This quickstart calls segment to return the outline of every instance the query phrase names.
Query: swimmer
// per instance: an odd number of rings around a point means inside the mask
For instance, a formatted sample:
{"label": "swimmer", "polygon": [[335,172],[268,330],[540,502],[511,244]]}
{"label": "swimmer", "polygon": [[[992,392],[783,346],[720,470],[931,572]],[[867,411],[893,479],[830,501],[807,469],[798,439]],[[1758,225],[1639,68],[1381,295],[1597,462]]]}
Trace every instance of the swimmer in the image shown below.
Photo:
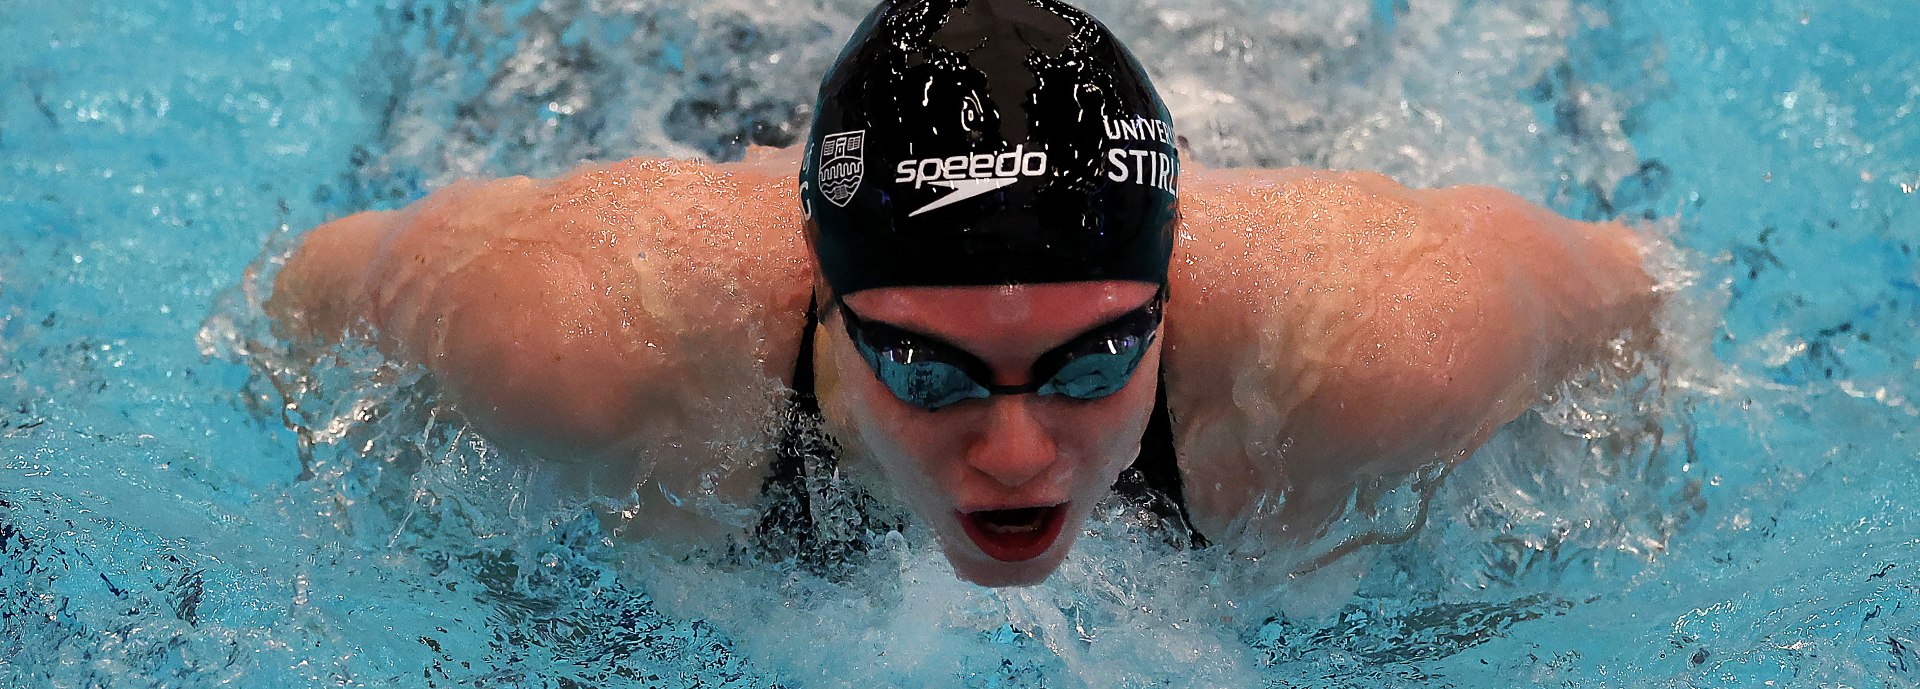
{"label": "swimmer", "polygon": [[[282,338],[307,350],[365,336],[393,358],[425,365],[463,416],[494,442],[599,470],[600,489],[640,495],[631,524],[661,539],[747,539],[758,522],[701,506],[766,504],[761,495],[808,465],[844,467],[929,527],[959,577],[987,586],[1036,584],[1058,568],[1095,506],[1131,475],[1134,492],[1165,497],[1167,520],[1199,542],[1243,552],[1280,552],[1313,539],[1362,481],[1459,462],[1624,332],[1647,326],[1654,299],[1635,236],[1623,226],[1569,221],[1495,188],[1408,189],[1378,174],[1306,170],[1182,170],[1173,120],[1137,60],[1093,17],[1055,0],[888,0],[864,20],[824,81],[805,150],[755,150],[740,164],[644,159],[587,167],[557,179],[460,182],[398,211],[354,214],[311,231],[281,272],[267,307]],[[806,443],[797,428],[814,418],[830,442]]]}

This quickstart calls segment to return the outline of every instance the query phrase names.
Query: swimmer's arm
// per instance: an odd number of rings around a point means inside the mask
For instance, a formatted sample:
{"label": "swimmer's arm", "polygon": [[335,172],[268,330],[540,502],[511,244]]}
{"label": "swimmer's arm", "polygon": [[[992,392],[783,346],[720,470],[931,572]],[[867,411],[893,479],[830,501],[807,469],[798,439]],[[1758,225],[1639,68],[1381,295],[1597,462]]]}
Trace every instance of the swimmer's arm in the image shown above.
{"label": "swimmer's arm", "polygon": [[[392,357],[427,366],[459,409],[492,440],[553,456],[583,458],[631,457],[639,448],[735,441],[703,415],[735,413],[742,423],[760,423],[771,393],[792,362],[810,277],[792,203],[792,167],[760,158],[732,165],[640,160],[587,169],[548,183],[521,178],[457,184],[402,211],[353,215],[312,231],[281,273],[267,307],[282,338],[308,350],[350,336],[366,336]],[[723,394],[739,408],[715,408],[705,398]]]}
{"label": "swimmer's arm", "polygon": [[558,455],[617,453],[633,426],[634,401],[615,396],[644,375],[633,362],[608,357],[604,339],[568,335],[604,331],[605,319],[591,304],[596,289],[582,270],[582,255],[551,243],[507,241],[492,227],[462,221],[497,211],[493,204],[525,205],[529,180],[456,183],[401,211],[360,213],[310,231],[278,277],[267,307],[279,335],[300,352],[351,338],[365,338],[393,358],[425,365],[465,415],[495,441]]}
{"label": "swimmer's arm", "polygon": [[[1183,462],[1193,460],[1188,492],[1200,511],[1212,513],[1219,529],[1248,506],[1286,494],[1283,511],[1261,529],[1312,529],[1360,480],[1464,460],[1500,426],[1535,404],[1547,388],[1602,354],[1615,334],[1647,324],[1654,298],[1634,234],[1623,226],[1569,221],[1499,190],[1475,187],[1412,191],[1380,175],[1290,171],[1209,171],[1188,185],[1183,211],[1211,222],[1188,224],[1194,237],[1184,271],[1202,297],[1194,307],[1197,324],[1178,337],[1194,346],[1172,348],[1168,378],[1170,401],[1184,430]],[[1207,403],[1222,390],[1232,393],[1230,406]],[[1207,351],[1233,352],[1217,361],[1204,360]]]}
{"label": "swimmer's arm", "polygon": [[1500,427],[1540,402],[1549,389],[1609,353],[1608,344],[1630,329],[1646,333],[1655,301],[1652,281],[1643,266],[1639,238],[1626,226],[1569,220],[1502,190],[1482,186],[1410,191],[1382,178],[1371,180],[1384,198],[1403,194],[1428,240],[1404,244],[1404,260],[1386,270],[1383,290],[1332,355],[1336,373],[1301,416],[1325,436],[1321,444],[1371,476],[1466,459]]}

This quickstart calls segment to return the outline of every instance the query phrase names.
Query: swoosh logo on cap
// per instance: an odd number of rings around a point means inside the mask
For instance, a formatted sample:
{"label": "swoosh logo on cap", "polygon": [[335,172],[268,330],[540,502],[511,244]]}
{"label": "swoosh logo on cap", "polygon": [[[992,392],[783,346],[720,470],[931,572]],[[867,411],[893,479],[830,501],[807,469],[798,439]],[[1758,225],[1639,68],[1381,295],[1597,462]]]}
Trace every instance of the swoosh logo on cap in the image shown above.
{"label": "swoosh logo on cap", "polygon": [[951,180],[932,181],[927,183],[948,188],[955,192],[909,214],[912,217],[956,203],[995,190],[1009,186],[1018,181],[1016,177]]}

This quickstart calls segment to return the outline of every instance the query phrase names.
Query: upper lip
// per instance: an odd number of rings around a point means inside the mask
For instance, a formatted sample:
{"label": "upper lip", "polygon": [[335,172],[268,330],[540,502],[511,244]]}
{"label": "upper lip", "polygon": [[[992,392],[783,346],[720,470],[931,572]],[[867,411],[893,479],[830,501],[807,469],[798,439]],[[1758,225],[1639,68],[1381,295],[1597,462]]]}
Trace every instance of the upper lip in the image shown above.
{"label": "upper lip", "polygon": [[981,506],[969,507],[963,507],[957,510],[963,514],[983,512],[1025,509],[1062,507],[1069,501],[1063,500],[1055,501],[1033,501],[992,503]]}

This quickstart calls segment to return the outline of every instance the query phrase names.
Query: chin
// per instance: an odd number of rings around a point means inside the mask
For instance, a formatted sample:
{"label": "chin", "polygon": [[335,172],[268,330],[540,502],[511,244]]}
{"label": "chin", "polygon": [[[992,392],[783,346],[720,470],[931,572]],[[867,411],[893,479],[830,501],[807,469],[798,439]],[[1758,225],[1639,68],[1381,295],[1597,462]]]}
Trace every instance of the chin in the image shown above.
{"label": "chin", "polygon": [[962,561],[949,557],[957,577],[962,580],[985,587],[1009,587],[1032,586],[1041,584],[1060,566],[1063,557],[1044,556],[1035,560],[1019,563]]}

